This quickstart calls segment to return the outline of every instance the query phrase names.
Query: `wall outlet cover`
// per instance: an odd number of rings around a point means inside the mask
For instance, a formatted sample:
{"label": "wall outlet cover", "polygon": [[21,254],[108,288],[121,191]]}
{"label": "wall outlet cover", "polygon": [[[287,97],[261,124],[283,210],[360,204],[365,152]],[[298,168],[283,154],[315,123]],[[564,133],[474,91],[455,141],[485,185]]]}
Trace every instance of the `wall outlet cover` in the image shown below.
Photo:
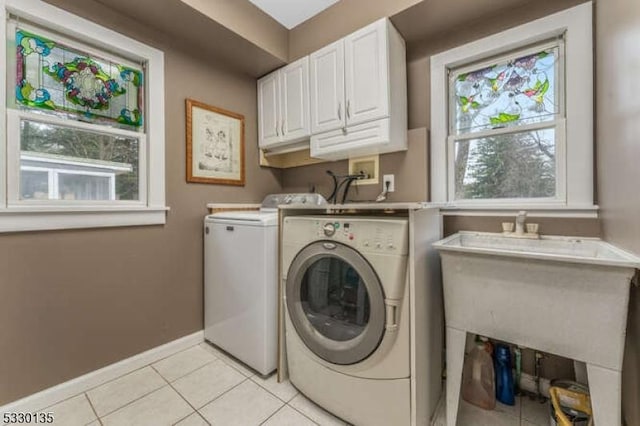
{"label": "wall outlet cover", "polygon": [[[387,192],[394,192],[395,190],[395,176],[392,174],[385,174],[383,177],[383,190],[387,190]],[[389,182],[388,190],[386,186],[387,182]]]}

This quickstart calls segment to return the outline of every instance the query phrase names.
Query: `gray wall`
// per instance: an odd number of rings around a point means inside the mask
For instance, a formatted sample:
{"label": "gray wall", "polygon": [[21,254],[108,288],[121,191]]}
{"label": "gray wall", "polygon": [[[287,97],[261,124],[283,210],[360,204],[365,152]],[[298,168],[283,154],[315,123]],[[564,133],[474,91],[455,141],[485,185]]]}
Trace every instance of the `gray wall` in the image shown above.
{"label": "gray wall", "polygon": [[[596,7],[597,73],[597,163],[598,177],[597,182],[604,237],[611,242],[640,255],[640,195],[637,188],[640,178],[640,99],[637,95],[640,88],[640,2],[625,0],[608,0],[599,2]],[[626,421],[629,426],[640,425],[640,293],[637,288],[632,288],[623,379],[623,408]]]}
{"label": "gray wall", "polygon": [[[258,168],[255,79],[226,71],[221,65],[186,51],[188,47],[173,41],[90,0],[50,0],[56,5],[159,48],[165,51],[166,194],[169,211],[166,226],[156,226],[10,234],[0,234],[0,405],[57,384],[201,329],[203,325],[203,262],[201,229],[206,203],[218,201],[259,202],[265,194],[280,191],[280,171]],[[238,187],[185,183],[185,101],[189,97],[246,115],[246,187]]]}

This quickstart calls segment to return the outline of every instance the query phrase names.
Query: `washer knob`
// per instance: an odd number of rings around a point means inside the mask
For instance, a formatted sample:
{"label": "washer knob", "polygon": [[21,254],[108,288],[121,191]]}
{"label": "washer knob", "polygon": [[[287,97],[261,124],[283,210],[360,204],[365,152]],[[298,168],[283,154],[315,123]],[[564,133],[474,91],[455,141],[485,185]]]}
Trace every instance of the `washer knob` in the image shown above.
{"label": "washer knob", "polygon": [[335,227],[334,223],[325,223],[323,227],[323,229],[325,236],[330,237],[334,235],[336,230]]}

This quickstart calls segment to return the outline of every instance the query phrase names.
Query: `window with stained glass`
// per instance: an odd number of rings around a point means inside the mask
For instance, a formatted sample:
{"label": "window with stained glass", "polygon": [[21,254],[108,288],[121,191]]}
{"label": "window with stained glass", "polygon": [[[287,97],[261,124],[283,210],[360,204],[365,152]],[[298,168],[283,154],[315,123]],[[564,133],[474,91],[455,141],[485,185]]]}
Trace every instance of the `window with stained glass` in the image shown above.
{"label": "window with stained glass", "polygon": [[[19,122],[20,154],[19,195],[15,202],[36,204],[51,201],[73,202],[142,201],[139,174],[142,159],[140,150],[144,145],[144,92],[145,88],[144,65],[99,50],[83,43],[38,27],[17,21],[8,27],[15,41],[15,96],[9,116],[10,123]],[[47,192],[39,187],[45,183],[42,172],[46,172]]]}
{"label": "window with stained glass", "polygon": [[556,152],[564,134],[564,101],[563,86],[564,70],[562,38],[516,51],[510,54],[449,70],[449,151],[454,161],[454,166],[450,171],[450,190],[455,200],[494,199],[533,199],[556,198],[559,194]]}
{"label": "window with stained glass", "polygon": [[71,228],[160,224],[166,221],[164,182],[164,52],[129,37],[38,0],[0,0],[0,53],[6,66],[0,67],[0,111],[7,126],[0,126],[0,159],[0,232]]}

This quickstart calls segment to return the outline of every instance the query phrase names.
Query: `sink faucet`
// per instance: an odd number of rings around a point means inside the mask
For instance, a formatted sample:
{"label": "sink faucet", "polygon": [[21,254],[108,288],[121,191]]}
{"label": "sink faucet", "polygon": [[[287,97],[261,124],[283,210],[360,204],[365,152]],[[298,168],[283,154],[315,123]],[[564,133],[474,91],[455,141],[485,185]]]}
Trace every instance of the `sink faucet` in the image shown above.
{"label": "sink faucet", "polygon": [[527,212],[525,211],[519,211],[519,212],[516,218],[515,225],[515,232],[517,235],[521,235],[525,233],[525,221]]}

